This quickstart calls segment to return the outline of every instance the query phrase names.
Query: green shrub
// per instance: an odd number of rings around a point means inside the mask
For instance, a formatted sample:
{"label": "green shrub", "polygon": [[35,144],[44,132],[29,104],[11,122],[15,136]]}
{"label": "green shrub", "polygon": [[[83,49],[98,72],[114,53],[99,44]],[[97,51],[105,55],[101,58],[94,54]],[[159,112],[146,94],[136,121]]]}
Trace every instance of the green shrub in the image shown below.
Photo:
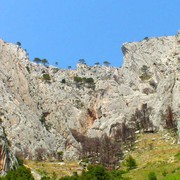
{"label": "green shrub", "polygon": [[60,161],[62,161],[63,157],[63,151],[58,151],[57,154],[59,162]]}
{"label": "green shrub", "polygon": [[51,79],[49,74],[43,74],[43,80],[48,81],[52,80]]}
{"label": "green shrub", "polygon": [[97,180],[95,179],[100,180],[110,180],[110,176],[108,172],[105,168],[106,167],[100,166],[88,166],[88,170],[86,173],[85,170],[82,174],[82,179],[92,179]]}
{"label": "green shrub", "polygon": [[93,83],[94,83],[94,79],[92,78],[86,78],[85,82],[90,84]]}
{"label": "green shrub", "polygon": [[180,152],[178,152],[175,156],[179,161],[180,159]]}
{"label": "green shrub", "polygon": [[157,180],[157,178],[155,172],[150,172],[148,175],[148,179],[151,180]]}
{"label": "green shrub", "polygon": [[45,176],[41,177],[41,180],[50,180],[52,179],[48,176]]}
{"label": "green shrub", "polygon": [[62,79],[61,83],[65,84],[66,83],[65,79]]}
{"label": "green shrub", "polygon": [[0,179],[5,180],[34,180],[34,179],[31,173],[30,169],[29,169],[24,166],[19,166],[16,170],[12,171],[9,171],[5,177],[0,178]]}
{"label": "green shrub", "polygon": [[163,171],[162,174],[164,177],[167,176],[168,172],[167,171]]}
{"label": "green shrub", "polygon": [[84,80],[80,77],[76,76],[74,77],[74,81],[78,83],[83,81]]}
{"label": "green shrub", "polygon": [[108,171],[105,167],[101,166],[95,166],[91,165],[86,169],[89,171],[83,171],[81,175],[77,176],[79,175],[77,173],[73,173],[73,176],[66,176],[59,179],[61,180],[123,180],[122,175],[124,172],[117,170],[112,171]]}
{"label": "green shrub", "polygon": [[46,117],[42,115],[40,119],[38,120],[43,124],[41,125],[45,125],[46,119],[44,118]]}
{"label": "green shrub", "polygon": [[129,155],[127,159],[126,157],[125,165],[127,166],[128,170],[135,169],[137,166],[137,164],[134,158],[130,155]]}
{"label": "green shrub", "polygon": [[26,68],[29,74],[30,74],[30,69],[27,65]]}

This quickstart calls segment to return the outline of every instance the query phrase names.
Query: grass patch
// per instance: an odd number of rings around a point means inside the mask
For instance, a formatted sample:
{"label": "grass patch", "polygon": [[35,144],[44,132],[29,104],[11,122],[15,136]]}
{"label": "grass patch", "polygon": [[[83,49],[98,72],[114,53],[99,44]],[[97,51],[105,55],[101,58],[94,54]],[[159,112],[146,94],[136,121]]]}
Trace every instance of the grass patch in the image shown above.
{"label": "grass patch", "polygon": [[[137,169],[132,170],[125,174],[124,175],[125,178],[129,178],[135,180],[149,180],[149,179],[148,175],[154,172],[158,180],[169,180],[178,178],[178,176],[180,180],[180,156],[179,145],[175,144],[172,143],[171,133],[167,132],[160,132],[162,133],[143,134],[139,135],[137,142],[135,145],[135,150],[129,153],[136,159],[138,165]],[[168,136],[166,135],[169,134]]]}
{"label": "grass patch", "polygon": [[80,174],[82,170],[81,166],[79,166],[77,162],[67,162],[63,163],[57,162],[41,162],[26,160],[25,162],[26,166],[32,169],[37,173],[42,176],[46,176],[53,177],[55,172],[57,176],[57,179],[61,178],[60,177],[73,175],[74,172],[78,172],[76,173]]}

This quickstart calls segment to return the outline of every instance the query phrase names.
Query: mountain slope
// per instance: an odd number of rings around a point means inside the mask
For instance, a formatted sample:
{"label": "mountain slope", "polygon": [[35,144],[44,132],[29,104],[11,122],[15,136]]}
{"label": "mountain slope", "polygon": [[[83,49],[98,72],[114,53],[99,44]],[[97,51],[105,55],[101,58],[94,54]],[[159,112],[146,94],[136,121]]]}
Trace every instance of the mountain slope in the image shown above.
{"label": "mountain slope", "polygon": [[49,158],[56,158],[57,152],[63,151],[64,159],[70,160],[78,158],[81,146],[73,136],[72,129],[91,137],[101,136],[105,133],[109,136],[113,137],[116,133],[118,128],[122,128],[123,124],[136,130],[149,131],[158,131],[170,126],[179,129],[180,109],[180,98],[179,94],[180,90],[180,33],[175,36],[147,39],[140,42],[130,43],[123,44],[122,50],[124,54],[124,63],[122,68],[99,66],[90,67],[83,64],[78,64],[76,70],[68,70],[58,69],[54,67],[47,67],[30,62],[26,53],[23,49],[16,45],[0,40],[0,108],[2,123],[6,130],[8,138],[11,143],[11,147],[14,152],[30,159],[36,159],[41,151],[42,159]]}

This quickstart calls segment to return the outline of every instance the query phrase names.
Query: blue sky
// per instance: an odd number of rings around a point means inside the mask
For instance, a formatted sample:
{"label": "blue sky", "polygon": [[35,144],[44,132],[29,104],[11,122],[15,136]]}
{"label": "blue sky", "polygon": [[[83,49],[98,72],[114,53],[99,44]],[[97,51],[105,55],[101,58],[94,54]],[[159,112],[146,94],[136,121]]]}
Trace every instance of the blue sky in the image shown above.
{"label": "blue sky", "polygon": [[0,11],[0,38],[8,42],[16,43],[17,41],[21,42],[23,48],[28,50],[28,52],[32,61],[35,57],[46,58],[53,66],[57,60],[59,63],[59,67],[65,68],[69,65],[74,68],[79,59],[85,59],[88,65],[92,65],[97,62],[109,61],[112,66],[121,66],[123,62],[121,47],[124,42],[140,41],[145,37],[154,37],[168,35],[175,35],[180,28],[180,0],[50,0],[1,0]]}

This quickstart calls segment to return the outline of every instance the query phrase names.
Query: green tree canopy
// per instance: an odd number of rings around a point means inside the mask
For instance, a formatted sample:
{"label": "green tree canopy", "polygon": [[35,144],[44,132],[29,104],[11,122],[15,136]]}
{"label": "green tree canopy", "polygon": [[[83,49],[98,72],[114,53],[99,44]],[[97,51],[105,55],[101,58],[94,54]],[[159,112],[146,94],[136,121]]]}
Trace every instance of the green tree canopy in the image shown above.
{"label": "green tree canopy", "polygon": [[47,60],[48,59],[42,59],[41,62],[44,66],[48,64],[49,64]]}
{"label": "green tree canopy", "polygon": [[106,66],[109,66],[110,64],[110,62],[106,61],[105,61],[102,63]]}
{"label": "green tree canopy", "polygon": [[78,63],[82,64],[86,64],[84,59],[79,59]]}
{"label": "green tree canopy", "polygon": [[36,59],[35,57],[33,61],[38,64],[41,62],[41,59],[36,57]]}

